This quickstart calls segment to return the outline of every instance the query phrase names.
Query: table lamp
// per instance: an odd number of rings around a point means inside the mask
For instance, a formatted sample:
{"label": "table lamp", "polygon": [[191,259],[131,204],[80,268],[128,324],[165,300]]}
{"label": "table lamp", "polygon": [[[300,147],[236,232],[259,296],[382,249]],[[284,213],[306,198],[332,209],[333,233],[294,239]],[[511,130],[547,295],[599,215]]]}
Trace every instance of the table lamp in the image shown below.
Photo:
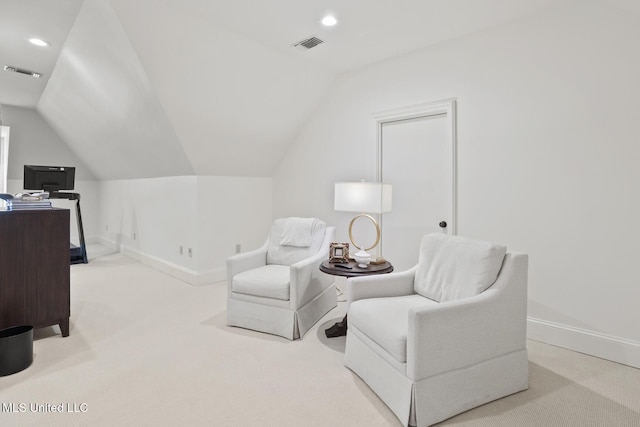
{"label": "table lamp", "polygon": [[[351,221],[349,225],[349,237],[353,245],[360,250],[353,256],[359,267],[364,268],[371,262],[371,255],[367,252],[377,246],[380,241],[381,231],[378,222],[368,213],[379,214],[391,211],[392,205],[392,185],[375,182],[341,182],[335,183],[334,204],[334,210],[338,211],[353,212],[360,212],[360,214],[355,216]],[[354,222],[360,218],[367,218],[372,222],[376,230],[376,239],[372,246],[366,247],[355,242],[352,230]]]}

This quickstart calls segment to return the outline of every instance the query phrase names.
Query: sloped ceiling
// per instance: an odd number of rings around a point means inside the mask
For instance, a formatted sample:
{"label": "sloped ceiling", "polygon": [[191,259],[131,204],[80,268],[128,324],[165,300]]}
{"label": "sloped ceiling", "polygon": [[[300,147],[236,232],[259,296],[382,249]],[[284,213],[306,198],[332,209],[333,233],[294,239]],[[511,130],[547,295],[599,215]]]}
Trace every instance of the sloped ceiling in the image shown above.
{"label": "sloped ceiling", "polygon": [[[4,60],[15,60],[15,66],[36,68],[45,75],[41,81],[0,71],[0,103],[34,107],[99,179],[123,179],[178,175],[271,176],[285,150],[326,93],[336,75],[421,48],[570,3],[601,0],[408,0],[400,2],[381,0],[269,0],[2,0],[0,19],[0,54]],[[23,45],[28,31],[57,42],[44,52]],[[326,42],[311,50],[302,52],[290,45],[313,34]],[[637,0],[605,0],[612,5],[640,14]],[[340,25],[327,30],[318,21],[326,12],[336,13]]]}
{"label": "sloped ceiling", "polygon": [[[62,47],[63,43],[75,20],[77,14],[82,4],[82,0],[0,0],[0,66],[8,65],[41,73],[44,78],[34,79],[20,74],[4,72],[0,68],[0,104],[7,104],[23,107],[35,107],[48,81]],[[27,38],[38,37],[52,42],[51,46],[45,49],[29,44]]]}
{"label": "sloped ceiling", "polygon": [[194,172],[141,64],[109,3],[104,0],[85,1],[62,50],[55,68],[38,104],[38,110],[51,126],[94,173],[100,179],[141,178],[168,175],[190,175]]}
{"label": "sloped ceiling", "polygon": [[270,176],[285,149],[332,81],[333,75],[305,61],[301,61],[230,31],[210,20],[211,14],[188,13],[182,2],[172,1],[140,0],[135,2],[113,1],[114,6],[129,37],[196,173],[202,175]]}

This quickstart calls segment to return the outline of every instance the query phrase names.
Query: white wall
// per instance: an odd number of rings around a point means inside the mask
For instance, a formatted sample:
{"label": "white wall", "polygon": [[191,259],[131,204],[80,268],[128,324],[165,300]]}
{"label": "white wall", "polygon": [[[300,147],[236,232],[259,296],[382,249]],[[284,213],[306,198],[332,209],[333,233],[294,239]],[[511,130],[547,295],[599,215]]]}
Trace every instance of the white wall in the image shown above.
{"label": "white wall", "polygon": [[271,178],[213,177],[180,176],[131,180],[100,181],[100,227],[102,240],[132,257],[192,284],[202,284],[225,279],[225,259],[235,253],[235,245],[240,244],[246,250],[259,246],[267,236],[272,219],[271,194]]}
{"label": "white wall", "polygon": [[43,119],[35,109],[8,105],[2,105],[3,124],[11,128],[8,178],[22,180],[24,164],[43,165],[76,166],[76,180],[92,181],[96,179],[93,174],[80,159],[76,156]]}
{"label": "white wall", "polygon": [[601,2],[586,1],[567,8],[420,51],[341,76],[282,162],[274,177],[274,216],[289,214],[313,214],[337,225],[337,240],[345,241],[349,215],[332,212],[333,182],[345,180],[376,179],[376,141],[374,112],[456,97],[458,105],[458,234],[506,243],[511,250],[529,253],[529,337],[640,367],[640,312],[636,309],[640,296],[640,271],[634,267],[640,254],[637,243],[640,232],[640,200],[637,196],[640,179],[636,164],[640,154],[640,85],[636,84],[640,69],[640,27],[638,19]]}
{"label": "white wall", "polygon": [[[196,178],[192,176],[181,177],[154,178],[130,180],[101,181],[99,193],[100,218],[99,220],[100,234],[104,242],[112,245],[126,254],[171,273],[178,277],[195,275],[196,259],[188,256],[188,248],[196,248]],[[183,255],[179,253],[179,246],[183,246]]]}
{"label": "white wall", "polygon": [[198,209],[197,213],[198,235],[198,271],[208,273],[210,277],[220,280],[224,278],[226,258],[236,253],[236,245],[240,245],[242,252],[258,248],[266,241],[272,221],[272,178],[198,176]]}

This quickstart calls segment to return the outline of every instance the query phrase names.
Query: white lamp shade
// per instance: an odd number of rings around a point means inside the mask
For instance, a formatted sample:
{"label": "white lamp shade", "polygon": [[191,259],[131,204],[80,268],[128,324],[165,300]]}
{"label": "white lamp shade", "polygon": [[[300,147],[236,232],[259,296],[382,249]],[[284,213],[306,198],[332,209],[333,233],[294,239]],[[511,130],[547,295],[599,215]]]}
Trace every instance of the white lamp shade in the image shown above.
{"label": "white lamp shade", "polygon": [[342,182],[340,183],[335,183],[334,204],[334,210],[339,211],[369,213],[381,214],[392,210],[392,186],[388,184],[368,182]]}

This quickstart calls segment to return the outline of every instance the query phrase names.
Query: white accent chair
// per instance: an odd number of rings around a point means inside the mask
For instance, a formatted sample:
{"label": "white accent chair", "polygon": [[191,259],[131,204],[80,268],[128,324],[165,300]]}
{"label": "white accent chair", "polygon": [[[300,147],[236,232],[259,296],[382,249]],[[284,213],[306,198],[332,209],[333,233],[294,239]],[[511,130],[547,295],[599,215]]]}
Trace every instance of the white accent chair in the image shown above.
{"label": "white accent chair", "polygon": [[368,276],[349,279],[347,284],[348,324],[345,353],[345,365],[363,379],[405,425],[422,427],[431,425],[488,402],[528,388],[528,358],[525,340],[526,332],[528,255],[506,252],[506,246],[445,234],[429,234],[422,239],[418,264],[409,270],[384,275]]}
{"label": "white accent chair", "polygon": [[335,227],[328,227],[324,222],[314,218],[282,218],[274,221],[267,241],[258,249],[227,258],[227,279],[228,289],[227,312],[227,325],[234,326],[277,335],[293,340],[301,337],[325,314],[337,305],[336,289],[333,278],[321,272],[318,266],[328,257],[330,244],[334,237]]}

